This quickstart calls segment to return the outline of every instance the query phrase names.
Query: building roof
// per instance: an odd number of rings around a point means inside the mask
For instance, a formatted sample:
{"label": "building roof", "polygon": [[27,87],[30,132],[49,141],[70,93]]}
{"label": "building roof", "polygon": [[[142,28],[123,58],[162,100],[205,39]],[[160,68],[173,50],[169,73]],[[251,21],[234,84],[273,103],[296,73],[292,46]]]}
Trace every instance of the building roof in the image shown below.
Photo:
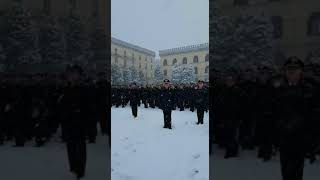
{"label": "building roof", "polygon": [[155,52],[147,49],[145,48],[143,48],[133,44],[120,40],[113,37],[112,36],[111,41],[112,43],[117,45],[122,46],[127,48],[132,49],[139,52],[150,55],[151,56],[155,57]]}
{"label": "building roof", "polygon": [[159,51],[159,55],[162,56],[181,53],[186,53],[194,51],[207,50],[209,50],[209,43],[204,43],[202,44],[193,45],[189,46],[186,46],[175,48],[170,49],[162,50]]}

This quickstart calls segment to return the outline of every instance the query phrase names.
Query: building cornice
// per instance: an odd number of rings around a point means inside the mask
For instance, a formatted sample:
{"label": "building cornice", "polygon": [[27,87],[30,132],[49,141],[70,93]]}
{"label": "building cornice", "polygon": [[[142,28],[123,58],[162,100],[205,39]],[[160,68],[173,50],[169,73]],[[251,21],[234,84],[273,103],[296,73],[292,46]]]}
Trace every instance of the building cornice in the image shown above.
{"label": "building cornice", "polygon": [[155,52],[147,49],[145,48],[140,47],[124,41],[117,39],[113,37],[112,36],[111,41],[113,44],[121,46],[127,48],[137,51],[141,53],[143,53],[149,55],[153,57],[155,57]]}
{"label": "building cornice", "polygon": [[202,44],[193,45],[189,46],[186,46],[175,48],[170,49],[162,50],[159,51],[159,55],[162,56],[177,54],[181,53],[185,53],[204,50],[209,50],[209,43],[204,43]]}

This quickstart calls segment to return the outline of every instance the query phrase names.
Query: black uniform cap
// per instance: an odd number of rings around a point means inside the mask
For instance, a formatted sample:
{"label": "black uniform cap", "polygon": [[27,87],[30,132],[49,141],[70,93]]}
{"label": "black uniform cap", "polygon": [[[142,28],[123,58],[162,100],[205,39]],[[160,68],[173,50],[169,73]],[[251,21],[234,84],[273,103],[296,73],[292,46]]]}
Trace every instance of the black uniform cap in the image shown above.
{"label": "black uniform cap", "polygon": [[204,81],[202,80],[198,80],[198,83],[204,83]]}
{"label": "black uniform cap", "polygon": [[68,65],[66,69],[66,72],[76,72],[80,74],[84,73],[83,72],[82,68],[78,65]]}
{"label": "black uniform cap", "polygon": [[293,57],[289,57],[285,63],[284,62],[284,66],[288,69],[302,69],[304,68],[304,64],[298,57],[294,56]]}
{"label": "black uniform cap", "polygon": [[164,83],[170,83],[170,80],[166,79],[165,78]]}

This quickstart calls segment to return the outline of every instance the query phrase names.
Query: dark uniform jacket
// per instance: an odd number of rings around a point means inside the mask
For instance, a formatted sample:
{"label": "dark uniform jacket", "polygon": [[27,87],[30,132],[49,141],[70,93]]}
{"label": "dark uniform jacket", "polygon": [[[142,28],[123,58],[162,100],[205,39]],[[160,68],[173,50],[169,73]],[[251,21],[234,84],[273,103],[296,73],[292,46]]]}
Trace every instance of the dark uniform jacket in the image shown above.
{"label": "dark uniform jacket", "polygon": [[208,90],[204,88],[200,89],[195,89],[195,105],[197,109],[206,110],[208,106]]}
{"label": "dark uniform jacket", "polygon": [[86,114],[87,108],[87,101],[86,96],[83,95],[86,91],[85,87],[80,85],[76,85],[78,86],[69,86],[65,88],[63,97],[61,101],[63,108],[64,113],[63,124],[65,127],[65,131],[66,137],[71,139],[78,138],[85,138],[85,132],[86,127],[84,115]]}
{"label": "dark uniform jacket", "polygon": [[170,111],[174,109],[174,101],[175,103],[173,91],[170,89],[163,89],[165,88],[161,89],[159,96],[159,108],[165,111]]}

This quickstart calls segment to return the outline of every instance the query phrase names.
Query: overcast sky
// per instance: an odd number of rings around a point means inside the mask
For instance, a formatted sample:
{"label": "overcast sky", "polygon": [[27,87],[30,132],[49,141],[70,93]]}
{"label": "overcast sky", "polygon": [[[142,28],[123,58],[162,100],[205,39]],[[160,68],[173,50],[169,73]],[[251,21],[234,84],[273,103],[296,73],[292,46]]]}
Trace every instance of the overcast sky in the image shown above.
{"label": "overcast sky", "polygon": [[142,47],[158,52],[160,50],[189,45],[204,43],[209,42],[209,0],[112,0],[112,19],[111,28],[113,37],[129,42]]}

